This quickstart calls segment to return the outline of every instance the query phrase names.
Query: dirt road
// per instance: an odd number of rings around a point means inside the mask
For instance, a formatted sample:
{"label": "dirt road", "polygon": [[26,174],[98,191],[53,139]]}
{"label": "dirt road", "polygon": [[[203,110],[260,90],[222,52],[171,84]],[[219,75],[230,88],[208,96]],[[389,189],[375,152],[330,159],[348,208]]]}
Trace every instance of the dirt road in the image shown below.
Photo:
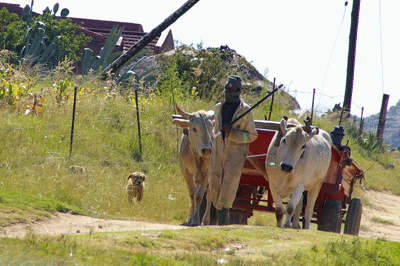
{"label": "dirt road", "polygon": [[[43,221],[29,224],[20,224],[8,227],[0,228],[0,237],[16,237],[21,238],[25,236],[27,232],[31,231],[37,234],[53,235],[70,234],[84,234],[96,232],[107,232],[145,230],[176,230],[188,228],[177,224],[167,224],[133,221],[100,219],[83,216],[60,213],[51,218]],[[366,196],[369,200],[370,206],[364,205],[360,232],[358,236],[368,238],[383,238],[389,240],[400,242],[400,197],[384,192],[366,191]]]}
{"label": "dirt road", "polygon": [[387,192],[379,192],[370,190],[365,192],[371,206],[367,207],[364,203],[360,231],[359,236],[369,238],[375,238],[373,239],[382,238],[388,240],[400,242],[400,197]]}

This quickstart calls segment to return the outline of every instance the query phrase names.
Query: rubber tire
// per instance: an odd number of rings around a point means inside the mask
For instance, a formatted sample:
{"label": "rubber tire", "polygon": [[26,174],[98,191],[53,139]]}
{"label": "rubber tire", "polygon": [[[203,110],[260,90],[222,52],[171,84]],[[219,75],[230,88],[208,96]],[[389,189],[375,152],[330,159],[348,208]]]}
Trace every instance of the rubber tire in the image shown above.
{"label": "rubber tire", "polygon": [[361,222],[362,210],[362,203],[360,199],[358,198],[353,198],[350,203],[349,205],[344,228],[344,234],[355,235],[353,236],[358,236]]}
{"label": "rubber tire", "polygon": [[318,230],[322,231],[340,233],[341,231],[341,227],[343,214],[342,209],[342,202],[336,199],[329,199],[325,202],[324,206],[321,220],[318,226]]}

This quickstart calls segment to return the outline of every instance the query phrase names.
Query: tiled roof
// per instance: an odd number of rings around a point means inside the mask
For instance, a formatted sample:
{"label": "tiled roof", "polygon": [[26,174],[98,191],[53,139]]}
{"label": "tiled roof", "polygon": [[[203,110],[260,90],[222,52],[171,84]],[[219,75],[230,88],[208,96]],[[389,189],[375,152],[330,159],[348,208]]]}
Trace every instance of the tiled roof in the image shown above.
{"label": "tiled roof", "polygon": [[[114,50],[120,50],[127,51],[130,47],[138,42],[142,37],[146,35],[141,24],[102,20],[96,20],[84,18],[78,18],[68,17],[74,23],[81,25],[81,31],[93,38],[93,40],[88,44],[88,48],[92,49],[96,55],[104,45],[105,41],[114,25],[119,29],[123,27],[122,40],[121,44]],[[174,48],[174,44],[171,30],[162,38],[159,36],[153,39],[145,48],[146,49],[150,48],[152,52],[157,53],[166,50],[170,50]],[[21,16],[23,8],[19,4],[0,3],[0,8],[5,7],[12,13],[16,13]],[[33,12],[33,15],[40,15],[40,14]]]}
{"label": "tiled roof", "polygon": [[[121,37],[123,38],[122,42],[122,46],[125,53],[128,49],[139,41],[142,37],[146,35],[146,33],[145,32],[141,32],[129,31],[124,30]],[[91,32],[103,36],[107,38],[110,33],[111,29],[97,28],[87,28],[85,27],[86,30]],[[145,48],[146,49],[150,48],[153,51],[159,39],[159,35],[149,43]]]}

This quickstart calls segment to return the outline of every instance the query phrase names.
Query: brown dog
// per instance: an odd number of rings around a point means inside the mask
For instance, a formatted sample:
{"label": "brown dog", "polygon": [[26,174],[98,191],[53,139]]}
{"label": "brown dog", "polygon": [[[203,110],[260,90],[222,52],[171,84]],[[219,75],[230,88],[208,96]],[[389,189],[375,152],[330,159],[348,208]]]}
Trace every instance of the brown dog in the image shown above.
{"label": "brown dog", "polygon": [[144,174],[140,172],[134,172],[129,175],[127,179],[128,180],[128,184],[126,187],[126,191],[128,196],[128,200],[129,202],[133,202],[133,198],[137,197],[135,198],[138,203],[142,200],[143,196],[143,191],[145,178],[145,174]]}

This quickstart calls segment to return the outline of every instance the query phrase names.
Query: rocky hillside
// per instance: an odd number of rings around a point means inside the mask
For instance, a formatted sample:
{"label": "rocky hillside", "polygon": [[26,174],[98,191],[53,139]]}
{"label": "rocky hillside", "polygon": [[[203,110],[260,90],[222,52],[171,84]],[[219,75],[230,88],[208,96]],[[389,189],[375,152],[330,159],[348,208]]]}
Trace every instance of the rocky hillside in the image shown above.
{"label": "rocky hillside", "polygon": [[[226,45],[223,45],[217,48],[207,48],[207,51],[213,53],[219,53],[224,60],[226,65],[231,65],[238,66],[243,76],[242,77],[246,81],[243,85],[256,93],[260,93],[264,85],[267,84],[269,92],[273,90],[273,82],[268,80],[249,62],[241,55],[236,52],[235,50],[230,48]],[[150,56],[143,60],[140,64],[135,70],[138,74],[143,73],[146,69],[153,68],[157,67],[158,54],[154,56]],[[284,91],[284,86],[280,86],[278,92],[274,95],[279,95],[285,99],[291,110],[300,110],[300,105],[294,97]],[[193,50],[189,50],[184,52],[186,56],[192,57],[192,60],[199,60],[196,57],[196,51],[193,47]],[[164,55],[171,56],[177,51],[177,49],[166,52]]]}
{"label": "rocky hillside", "polygon": [[[384,137],[386,144],[390,145],[392,149],[393,148],[398,148],[400,145],[400,100],[396,105],[389,108],[387,114],[385,125]],[[365,131],[369,131],[375,133],[377,132],[378,123],[379,119],[379,114],[375,114],[365,118],[364,123]]]}

